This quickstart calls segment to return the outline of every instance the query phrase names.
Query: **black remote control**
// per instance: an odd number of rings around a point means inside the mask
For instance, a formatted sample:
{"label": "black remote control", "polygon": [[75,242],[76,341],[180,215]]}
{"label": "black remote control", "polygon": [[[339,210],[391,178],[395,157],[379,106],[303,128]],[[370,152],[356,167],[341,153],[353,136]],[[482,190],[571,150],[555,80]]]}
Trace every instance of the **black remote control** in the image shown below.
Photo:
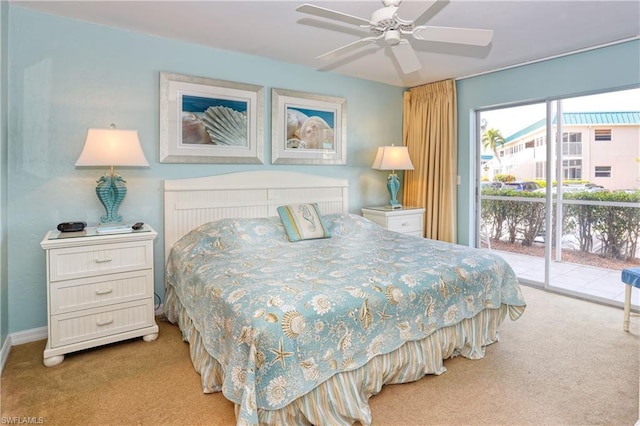
{"label": "black remote control", "polygon": [[132,229],[135,230],[139,230],[143,227],[144,223],[142,222],[138,222],[133,225],[132,224]]}

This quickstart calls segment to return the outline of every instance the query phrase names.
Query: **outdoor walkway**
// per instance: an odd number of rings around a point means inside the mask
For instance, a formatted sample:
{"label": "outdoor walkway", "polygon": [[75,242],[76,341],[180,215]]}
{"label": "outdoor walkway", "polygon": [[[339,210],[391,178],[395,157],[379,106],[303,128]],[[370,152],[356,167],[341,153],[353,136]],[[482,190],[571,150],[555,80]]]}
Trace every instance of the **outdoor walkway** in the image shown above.
{"label": "outdoor walkway", "polygon": [[[625,285],[621,280],[621,270],[613,270],[563,262],[552,262],[550,270],[550,289],[576,296],[623,308],[625,294]],[[544,258],[524,255],[502,251],[493,250],[493,252],[503,257],[511,265],[519,279],[522,283],[540,286],[544,283]],[[640,311],[640,292],[637,288],[632,291],[632,310]]]}

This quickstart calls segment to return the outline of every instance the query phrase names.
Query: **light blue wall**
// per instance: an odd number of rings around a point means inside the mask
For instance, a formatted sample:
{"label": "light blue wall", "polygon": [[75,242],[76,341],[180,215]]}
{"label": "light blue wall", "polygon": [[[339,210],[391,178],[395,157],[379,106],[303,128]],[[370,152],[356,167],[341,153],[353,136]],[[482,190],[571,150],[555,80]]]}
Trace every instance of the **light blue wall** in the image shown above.
{"label": "light blue wall", "polygon": [[8,55],[8,27],[7,23],[8,19],[8,2],[0,2],[0,348],[3,346],[8,335],[8,297],[7,236],[7,147],[8,143],[7,138],[7,83],[8,75],[7,71]]}
{"label": "light blue wall", "polygon": [[[57,17],[9,5],[9,136],[9,199],[8,216],[9,238],[9,332],[16,332],[46,325],[45,257],[39,243],[46,232],[61,221],[82,220],[95,223],[103,212],[94,192],[95,180],[104,171],[74,168],[74,164],[82,148],[87,128],[106,127],[113,122],[121,129],[138,129],[143,149],[151,165],[149,169],[124,169],[120,172],[128,181],[128,194],[119,211],[128,220],[149,222],[158,232],[162,230],[162,180],[258,169],[294,170],[349,179],[350,187],[350,211],[357,212],[362,205],[383,204],[386,200],[385,173],[370,170],[377,146],[402,142],[402,88],[370,82],[242,54],[211,49],[188,43],[158,38]],[[260,85],[265,87],[265,165],[196,165],[162,164],[158,163],[159,117],[159,71],[166,71]],[[347,101],[347,166],[270,166],[270,88],[281,88],[344,97]],[[156,292],[163,297],[163,239],[161,233],[155,243]]]}
{"label": "light blue wall", "polygon": [[473,244],[474,218],[475,159],[476,153],[474,129],[475,128],[474,111],[488,107],[526,101],[538,101],[631,87],[640,85],[640,41],[636,40],[628,42],[528,65],[457,81],[458,123],[458,137],[459,145],[458,168],[461,180],[458,190],[458,242],[467,245]]}

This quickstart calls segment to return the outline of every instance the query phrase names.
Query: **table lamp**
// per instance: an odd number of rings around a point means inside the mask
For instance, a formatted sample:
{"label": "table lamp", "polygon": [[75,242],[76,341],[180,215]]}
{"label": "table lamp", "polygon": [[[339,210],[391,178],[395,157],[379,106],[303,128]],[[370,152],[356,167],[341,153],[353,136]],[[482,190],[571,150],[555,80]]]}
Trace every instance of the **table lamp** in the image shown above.
{"label": "table lamp", "polygon": [[387,187],[390,197],[389,208],[394,209],[403,208],[397,199],[397,194],[400,187],[400,182],[395,170],[414,170],[408,151],[408,148],[403,146],[387,146],[379,147],[372,168],[379,170],[392,170],[387,179]]}
{"label": "table lamp", "polygon": [[114,166],[127,167],[136,167],[149,166],[140,144],[137,131],[131,130],[118,130],[113,123],[109,129],[88,129],[85,144],[75,166],[107,166],[111,169],[97,181],[96,193],[98,198],[105,208],[106,214],[100,217],[100,225],[114,225],[122,222],[122,216],[117,213],[118,208],[125,196],[127,191],[124,178],[114,173]]}

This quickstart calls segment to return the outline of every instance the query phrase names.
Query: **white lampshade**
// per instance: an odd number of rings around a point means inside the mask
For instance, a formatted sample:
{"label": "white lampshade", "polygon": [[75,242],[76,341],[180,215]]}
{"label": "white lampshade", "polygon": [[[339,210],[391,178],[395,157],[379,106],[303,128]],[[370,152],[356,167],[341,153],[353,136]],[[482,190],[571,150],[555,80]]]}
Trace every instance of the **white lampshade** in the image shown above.
{"label": "white lampshade", "polygon": [[382,146],[384,147],[379,147],[374,161],[372,165],[372,169],[383,170],[414,170],[408,151],[408,148],[404,146]]}
{"label": "white lampshade", "polygon": [[84,147],[75,165],[80,166],[150,166],[142,150],[139,140],[137,131],[131,130],[121,130],[112,128],[110,129],[88,129],[87,135]]}

